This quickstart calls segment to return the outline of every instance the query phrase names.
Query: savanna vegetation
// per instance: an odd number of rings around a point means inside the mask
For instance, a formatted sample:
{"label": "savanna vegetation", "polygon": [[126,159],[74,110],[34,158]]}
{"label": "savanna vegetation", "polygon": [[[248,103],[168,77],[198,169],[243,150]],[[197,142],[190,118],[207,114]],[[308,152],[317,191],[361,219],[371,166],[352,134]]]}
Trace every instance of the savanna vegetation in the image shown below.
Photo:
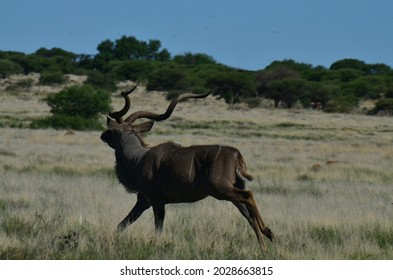
{"label": "savanna vegetation", "polygon": [[[377,117],[364,114],[340,114],[353,112],[391,116],[393,108],[393,77],[391,68],[383,64],[370,64],[354,59],[346,59],[335,62],[328,68],[288,60],[272,62],[267,68],[257,71],[238,70],[221,64],[208,55],[187,53],[173,56],[156,40],[146,42],[124,36],[115,41],[105,40],[98,45],[96,55],[75,54],[58,48],[37,50],[33,55],[0,50],[0,259],[393,259],[393,174],[393,125],[390,117]],[[123,233],[116,232],[116,226],[135,203],[136,196],[126,193],[113,172],[114,152],[98,139],[109,107],[122,108],[124,100],[112,94],[137,83],[141,84],[132,95],[132,110],[161,111],[167,107],[167,99],[185,91],[204,92],[213,88],[216,96],[180,103],[169,120],[156,123],[145,139],[151,146],[171,139],[185,145],[202,144],[226,144],[239,148],[247,163],[249,172],[256,178],[247,185],[253,191],[262,216],[277,238],[274,243],[267,242],[267,253],[262,255],[252,229],[236,208],[230,203],[208,199],[192,204],[168,205],[164,230],[161,235],[155,235],[152,211],[148,211]],[[292,108],[314,108],[322,110],[300,110]],[[276,106],[293,110],[275,110]]]}
{"label": "savanna vegetation", "polygon": [[322,109],[328,112],[351,112],[358,108],[361,101],[372,100],[379,103],[378,111],[368,107],[360,108],[365,113],[375,114],[379,112],[391,114],[391,109],[393,86],[393,69],[384,63],[369,64],[356,59],[343,59],[335,62],[328,68],[290,60],[274,61],[265,68],[257,71],[250,71],[229,67],[218,62],[211,56],[201,53],[186,53],[172,56],[167,49],[163,48],[159,40],[142,41],[132,36],[124,36],[114,41],[107,39],[98,44],[96,55],[77,54],[58,48],[47,49],[41,48],[31,54],[8,51],[0,51],[0,79],[19,73],[41,73],[40,84],[63,84],[65,74],[88,75],[87,83],[94,87],[111,91],[115,91],[117,82],[125,80],[137,81],[145,84],[148,90],[168,91],[177,94],[185,91],[202,92],[214,88],[215,94],[230,104],[244,102],[253,107],[258,106],[264,98],[273,100],[274,107],[291,108],[297,106]]}
{"label": "savanna vegetation", "polygon": [[[256,110],[228,110],[225,102],[209,97],[205,100],[181,103],[168,121],[157,123],[144,141],[153,145],[169,140],[180,141],[183,145],[220,143],[239,147],[247,163],[249,171],[256,179],[247,185],[254,193],[262,216],[277,237],[274,244],[267,241],[267,253],[262,255],[252,229],[232,203],[208,199],[192,204],[168,205],[163,233],[155,235],[152,211],[148,211],[123,233],[116,232],[116,226],[135,203],[135,195],[128,194],[118,182],[113,170],[114,152],[99,140],[100,132],[94,131],[69,133],[65,130],[42,129],[0,128],[0,259],[393,259],[393,241],[392,171],[393,167],[393,126],[390,117],[373,117],[356,114],[326,114],[319,111],[262,109]],[[52,109],[44,103],[37,103],[38,97],[28,100],[12,99],[13,108],[6,102],[0,102],[1,111],[23,119],[35,118],[38,110],[44,116]],[[162,93],[149,93],[139,90],[132,97],[134,110],[146,109],[152,111],[166,108],[167,101]],[[124,100],[113,97],[113,107],[121,108]]]}

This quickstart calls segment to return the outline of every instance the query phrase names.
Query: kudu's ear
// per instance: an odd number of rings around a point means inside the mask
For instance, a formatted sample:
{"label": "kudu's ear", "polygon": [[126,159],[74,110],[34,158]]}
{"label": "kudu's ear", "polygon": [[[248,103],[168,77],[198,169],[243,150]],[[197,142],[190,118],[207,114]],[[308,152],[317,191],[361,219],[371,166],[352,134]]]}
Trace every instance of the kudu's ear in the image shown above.
{"label": "kudu's ear", "polygon": [[135,125],[134,131],[138,133],[145,133],[150,131],[154,124],[154,121],[147,121],[149,122],[145,122],[140,124],[136,126]]}

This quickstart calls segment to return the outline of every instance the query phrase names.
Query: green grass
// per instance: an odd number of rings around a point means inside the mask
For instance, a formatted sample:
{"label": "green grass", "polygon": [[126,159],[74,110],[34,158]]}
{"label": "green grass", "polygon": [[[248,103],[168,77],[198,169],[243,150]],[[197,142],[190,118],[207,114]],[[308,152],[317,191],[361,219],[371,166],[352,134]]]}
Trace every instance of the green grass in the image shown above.
{"label": "green grass", "polygon": [[33,226],[26,220],[17,216],[12,216],[8,217],[5,217],[1,223],[1,228],[5,233],[7,236],[14,235],[21,238],[25,238],[29,236],[32,232]]}
{"label": "green grass", "polygon": [[392,250],[393,248],[393,228],[391,227],[383,227],[379,224],[378,224],[370,226],[364,229],[364,239],[367,240],[373,240],[373,242],[377,244],[380,249],[385,250]]}

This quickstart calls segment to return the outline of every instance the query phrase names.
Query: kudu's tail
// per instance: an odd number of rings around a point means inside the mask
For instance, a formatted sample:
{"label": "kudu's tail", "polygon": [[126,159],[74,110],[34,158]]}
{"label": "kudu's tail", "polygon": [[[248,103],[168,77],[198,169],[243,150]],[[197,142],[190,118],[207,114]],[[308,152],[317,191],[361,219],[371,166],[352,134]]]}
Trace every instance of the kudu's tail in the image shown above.
{"label": "kudu's tail", "polygon": [[245,182],[253,180],[253,176],[249,174],[248,175],[246,164],[243,157],[239,151],[237,151],[235,166],[236,170],[236,181],[235,185],[236,187],[241,189],[245,189]]}

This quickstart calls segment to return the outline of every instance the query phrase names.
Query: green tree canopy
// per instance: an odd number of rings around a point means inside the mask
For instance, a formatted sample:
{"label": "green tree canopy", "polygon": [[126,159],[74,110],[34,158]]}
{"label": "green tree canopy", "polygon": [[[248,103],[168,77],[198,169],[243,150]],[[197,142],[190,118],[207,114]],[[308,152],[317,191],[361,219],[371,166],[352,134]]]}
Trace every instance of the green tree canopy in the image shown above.
{"label": "green tree canopy", "polygon": [[305,90],[305,80],[298,78],[286,78],[281,80],[275,80],[268,83],[268,92],[266,95],[267,98],[273,99],[275,103],[276,108],[281,100],[285,108],[290,108],[294,105],[295,101],[299,100],[303,94]]}
{"label": "green tree canopy", "polygon": [[216,62],[211,56],[204,54],[198,53],[194,54],[190,52],[188,52],[181,55],[177,55],[173,58],[174,62],[187,65],[190,66],[195,66],[203,64],[216,64]]}
{"label": "green tree canopy", "polygon": [[214,74],[207,79],[207,87],[214,89],[214,94],[223,97],[227,103],[235,103],[239,102],[241,97],[245,98],[255,96],[256,93],[255,80],[254,76],[247,73],[231,70],[233,71],[224,71]]}
{"label": "green tree canopy", "polygon": [[365,71],[367,66],[365,62],[357,59],[343,59],[335,62],[330,66],[330,70],[336,70],[346,68],[362,71]]}
{"label": "green tree canopy", "polygon": [[301,63],[295,61],[291,59],[285,59],[287,60],[278,61],[274,61],[263,70],[270,70],[274,69],[278,67],[283,67],[287,69],[292,69],[292,70],[297,72],[300,73],[308,71],[313,68],[311,64]]}
{"label": "green tree canopy", "polygon": [[159,68],[158,68],[151,73],[148,78],[147,89],[150,90],[160,90],[164,91],[175,90],[187,90],[190,85],[190,80],[187,74],[186,69],[182,66],[177,64],[171,63]]}
{"label": "green tree canopy", "polygon": [[23,71],[22,67],[18,64],[9,60],[5,59],[0,59],[0,78],[5,78],[13,74],[17,74],[22,72]]}
{"label": "green tree canopy", "polygon": [[158,40],[149,40],[148,42],[140,40],[133,36],[127,36],[123,35],[120,39],[118,39],[114,42],[108,39],[101,42],[97,47],[98,52],[96,59],[101,62],[101,61],[108,62],[115,59],[118,60],[149,60],[168,61],[170,58],[170,53],[165,49],[161,49],[161,42]]}

